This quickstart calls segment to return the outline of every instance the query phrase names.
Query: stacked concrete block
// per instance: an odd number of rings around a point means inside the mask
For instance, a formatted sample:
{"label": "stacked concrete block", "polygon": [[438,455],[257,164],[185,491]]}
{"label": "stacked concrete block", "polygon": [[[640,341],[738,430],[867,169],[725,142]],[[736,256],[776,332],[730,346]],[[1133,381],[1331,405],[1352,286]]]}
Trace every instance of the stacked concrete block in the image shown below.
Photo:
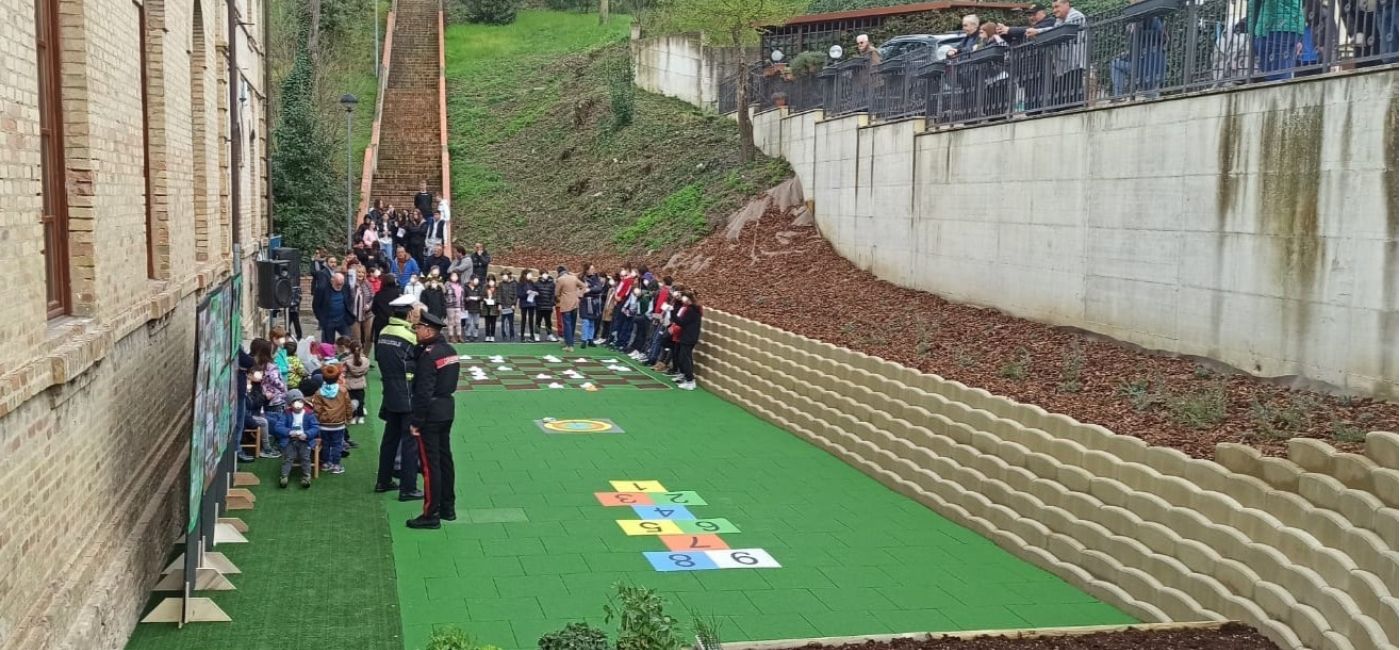
{"label": "stacked concrete block", "polygon": [[[713,310],[708,312],[706,343],[699,350],[700,370],[707,383],[740,404],[836,453],[880,480],[1125,609],[1149,620],[1238,619],[1251,623],[1284,647],[1383,648],[1395,645],[1394,624],[1380,622],[1395,610],[1395,555],[1393,546],[1342,512],[1318,507],[1300,494],[1281,490],[1260,478],[1124,436],[933,376]],[[1356,467],[1376,470],[1349,457],[1327,466],[1355,483],[1362,479]],[[1269,476],[1288,485],[1287,471],[1271,462]],[[1366,513],[1358,506],[1356,515],[1374,524],[1378,507]],[[1385,458],[1384,441],[1376,443],[1377,455]],[[1347,490],[1339,479],[1322,475]]]}

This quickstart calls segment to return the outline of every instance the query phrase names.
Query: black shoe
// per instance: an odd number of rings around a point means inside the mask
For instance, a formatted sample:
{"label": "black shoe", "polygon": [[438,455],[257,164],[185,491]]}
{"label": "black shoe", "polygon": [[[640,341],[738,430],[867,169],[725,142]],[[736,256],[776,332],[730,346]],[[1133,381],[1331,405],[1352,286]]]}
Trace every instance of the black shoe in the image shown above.
{"label": "black shoe", "polygon": [[374,488],[374,493],[382,493],[398,489],[397,483],[392,483],[392,482],[386,485],[382,484],[376,484]]}
{"label": "black shoe", "polygon": [[343,457],[348,457],[351,455],[349,449],[343,449],[341,453],[342,458]]}
{"label": "black shoe", "polygon": [[288,487],[289,480],[287,476],[282,476],[279,480],[279,487],[284,488]]}
{"label": "black shoe", "polygon": [[448,521],[454,521],[458,518],[454,508],[443,507],[440,512],[440,519]]}
{"label": "black shoe", "polygon": [[303,489],[311,487],[311,478],[307,476],[303,476],[301,479],[301,486]]}
{"label": "black shoe", "polygon": [[352,440],[346,442],[349,448],[357,448],[359,447],[358,443]]}
{"label": "black shoe", "polygon": [[412,529],[439,529],[441,525],[439,518],[432,518],[425,516],[421,516],[413,519],[407,520],[406,525]]}
{"label": "black shoe", "polygon": [[420,489],[412,492],[401,492],[398,498],[399,501],[404,502],[420,500],[424,499],[424,494]]}

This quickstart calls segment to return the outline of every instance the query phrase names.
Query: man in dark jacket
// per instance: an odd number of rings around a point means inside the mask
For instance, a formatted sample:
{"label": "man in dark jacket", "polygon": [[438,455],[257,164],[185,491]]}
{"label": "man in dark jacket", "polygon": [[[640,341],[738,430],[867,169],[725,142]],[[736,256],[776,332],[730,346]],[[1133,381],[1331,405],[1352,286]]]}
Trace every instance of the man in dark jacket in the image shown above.
{"label": "man in dark jacket", "polygon": [[426,215],[411,219],[409,223],[405,225],[404,247],[416,262],[422,273],[426,273],[426,247],[427,225],[424,220]]}
{"label": "man in dark jacket", "polygon": [[433,194],[428,191],[428,184],[426,180],[420,181],[420,191],[415,195],[414,204],[416,209],[421,212],[425,220],[432,219],[434,212]]}
{"label": "man in dark jacket", "polygon": [[449,270],[451,266],[451,261],[443,255],[443,249],[441,245],[436,245],[432,247],[432,254],[426,258],[426,263],[422,268],[423,273],[430,274],[434,268],[438,269],[438,274],[441,279],[446,280],[449,276]]}
{"label": "man in dark jacket", "polygon": [[438,529],[442,520],[455,521],[455,469],[450,444],[450,433],[455,414],[453,394],[458,384],[460,367],[456,351],[441,338],[440,331],[445,325],[444,321],[432,313],[424,313],[414,328],[419,341],[412,385],[411,433],[418,446],[423,463],[424,489],[424,507],[421,515],[405,522],[410,529]]}
{"label": "man in dark jacket", "polygon": [[[415,486],[418,469],[418,453],[410,435],[410,420],[413,410],[409,383],[413,375],[417,337],[407,318],[413,302],[412,296],[405,295],[391,302],[392,315],[387,326],[381,332],[376,346],[375,359],[380,371],[383,387],[379,417],[386,422],[381,445],[375,492],[380,493],[398,488],[400,501],[410,501],[423,498],[423,492],[417,490]],[[395,485],[392,480],[396,455],[400,455],[399,484]]]}
{"label": "man in dark jacket", "polygon": [[474,251],[471,255],[472,273],[481,283],[485,283],[492,257],[485,249],[483,244],[479,242],[475,244]]}
{"label": "man in dark jacket", "polygon": [[509,342],[516,338],[515,325],[515,314],[518,308],[519,294],[519,284],[514,278],[511,272],[507,270],[503,274],[502,278],[498,285],[498,299],[502,308],[500,318],[500,328],[501,340]]}
{"label": "man in dark jacket", "polygon": [[1047,12],[1044,6],[1040,4],[1034,4],[1025,12],[1028,18],[1028,25],[1020,27],[1010,27],[1004,24],[998,26],[998,32],[1010,44],[1019,44],[1028,38],[1026,33],[1028,29],[1046,30],[1053,27],[1055,23],[1055,17]]}
{"label": "man in dark jacket", "polygon": [[348,285],[344,273],[336,272],[331,277],[329,283],[320,287],[314,301],[315,313],[320,329],[322,342],[333,344],[339,336],[350,336],[351,326],[357,321],[354,307],[355,295],[354,290]]}

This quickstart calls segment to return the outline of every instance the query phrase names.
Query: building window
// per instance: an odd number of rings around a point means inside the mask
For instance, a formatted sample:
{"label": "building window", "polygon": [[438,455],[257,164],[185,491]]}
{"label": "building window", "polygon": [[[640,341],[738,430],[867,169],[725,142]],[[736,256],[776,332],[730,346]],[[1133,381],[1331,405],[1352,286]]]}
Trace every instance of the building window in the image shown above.
{"label": "building window", "polygon": [[47,295],[47,311],[50,318],[67,314],[71,306],[69,271],[65,166],[63,148],[60,60],[61,55],[58,41],[58,0],[35,0],[36,51],[39,98],[42,193],[42,216]]}

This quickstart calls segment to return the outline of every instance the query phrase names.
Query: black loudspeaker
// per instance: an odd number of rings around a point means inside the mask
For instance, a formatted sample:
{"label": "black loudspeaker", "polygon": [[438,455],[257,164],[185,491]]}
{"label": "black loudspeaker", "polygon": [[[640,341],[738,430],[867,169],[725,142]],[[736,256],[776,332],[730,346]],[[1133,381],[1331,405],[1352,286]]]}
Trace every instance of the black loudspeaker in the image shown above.
{"label": "black loudspeaker", "polygon": [[291,307],[293,299],[291,277],[289,271],[289,263],[285,260],[257,260],[257,299],[258,307],[264,309],[283,309]]}
{"label": "black loudspeaker", "polygon": [[288,273],[294,288],[300,286],[301,266],[301,253],[299,249],[284,247],[272,248],[270,252],[270,257],[275,260],[283,260],[288,262]]}

